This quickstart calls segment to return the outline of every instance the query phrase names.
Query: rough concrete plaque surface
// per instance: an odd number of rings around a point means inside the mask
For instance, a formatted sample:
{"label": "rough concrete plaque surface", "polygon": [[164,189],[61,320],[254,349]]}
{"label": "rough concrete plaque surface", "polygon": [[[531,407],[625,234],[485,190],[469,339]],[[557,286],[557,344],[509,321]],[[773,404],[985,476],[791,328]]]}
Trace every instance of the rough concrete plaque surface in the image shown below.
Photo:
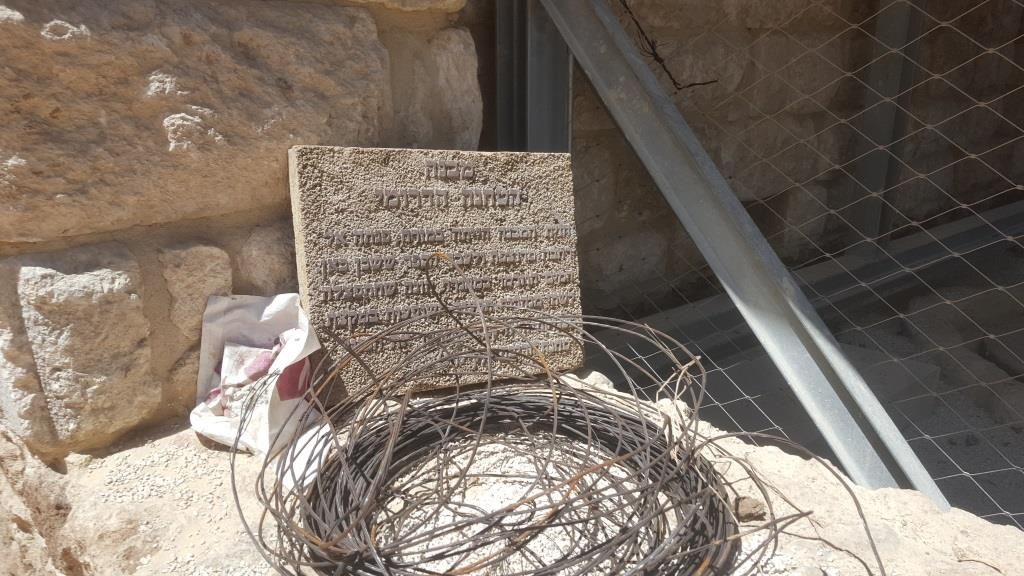
{"label": "rough concrete plaque surface", "polygon": [[[441,307],[472,304],[490,318],[537,315],[577,319],[581,314],[570,158],[568,154],[457,151],[296,146],[289,151],[291,191],[300,292],[313,326],[329,353],[334,354],[397,323],[408,322],[412,333],[458,328]],[[494,347],[542,354],[545,364],[560,370],[572,370],[582,365],[582,349],[577,340],[561,332],[534,324],[531,330],[499,330],[490,338]],[[403,358],[401,346],[391,343],[374,347],[372,370],[382,371]],[[443,387],[472,380],[461,377],[455,382],[451,365],[439,364],[435,376],[418,380],[417,388]],[[369,385],[365,373],[344,382],[350,392]]]}

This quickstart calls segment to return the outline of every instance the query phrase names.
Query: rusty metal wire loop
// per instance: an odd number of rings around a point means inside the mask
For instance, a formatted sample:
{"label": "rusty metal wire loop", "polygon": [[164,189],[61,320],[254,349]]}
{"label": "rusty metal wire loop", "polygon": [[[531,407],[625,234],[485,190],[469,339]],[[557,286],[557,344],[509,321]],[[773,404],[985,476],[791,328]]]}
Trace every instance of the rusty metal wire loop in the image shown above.
{"label": "rusty metal wire loop", "polygon": [[[265,559],[281,574],[424,576],[438,574],[750,574],[774,551],[779,533],[806,513],[777,516],[771,506],[772,492],[738,459],[769,506],[767,521],[743,533],[764,532],[759,544],[742,548],[728,485],[704,455],[729,458],[696,431],[705,380],[701,362],[670,336],[640,325],[600,317],[564,318],[511,306],[485,317],[474,304],[448,305],[429,317],[413,319],[363,337],[327,335],[337,353],[316,365],[307,407],[290,414],[290,420],[310,430],[296,440],[282,439],[266,459],[255,486],[263,511],[258,519],[242,518]],[[616,387],[557,371],[538,348],[501,347],[492,336],[513,333],[524,343],[554,332],[586,345],[590,360],[597,359]],[[441,374],[454,380],[455,386],[412,394]],[[653,359],[672,368],[670,378],[652,367]],[[243,415],[243,428],[255,412],[255,399]],[[612,347],[602,342],[610,337],[626,344]],[[383,366],[374,355],[390,354]],[[270,376],[260,386],[274,385]]]}
{"label": "rusty metal wire loop", "polygon": [[[695,548],[704,549],[728,536],[725,512],[703,516],[693,510],[724,507],[714,485],[705,480],[715,476],[705,461],[672,460],[666,441],[652,422],[606,406],[585,390],[564,390],[556,397],[544,385],[513,385],[460,394],[457,403],[448,395],[405,407],[401,428],[395,428],[392,415],[380,415],[366,423],[357,440],[350,438],[348,454],[332,456],[323,471],[332,482],[314,486],[310,496],[315,503],[307,518],[320,541],[336,540],[330,555],[354,574],[430,574],[420,563],[449,564],[446,573],[481,570],[501,564],[533,543],[545,530],[558,530],[568,546],[543,563],[553,573],[623,573],[640,565],[658,566],[658,573],[687,573],[702,564],[706,553],[689,553]],[[468,470],[452,473],[458,458],[499,442],[506,453],[527,459],[535,474],[516,478],[529,483],[518,500],[491,512],[473,509],[473,504],[453,497],[472,489],[475,477]],[[364,521],[361,503],[380,501],[374,477],[399,480],[389,485],[390,497],[401,501],[401,511],[451,506],[458,512],[426,533],[399,525],[410,513],[393,515],[376,504]],[[392,537],[376,543],[359,528],[363,521]],[[424,547],[413,562],[402,560],[416,547]],[[424,469],[423,461],[451,463]],[[334,517],[335,503],[348,512]],[[375,558],[390,559],[379,567]],[[412,488],[426,484],[423,493]],[[415,470],[433,473],[410,475]]]}

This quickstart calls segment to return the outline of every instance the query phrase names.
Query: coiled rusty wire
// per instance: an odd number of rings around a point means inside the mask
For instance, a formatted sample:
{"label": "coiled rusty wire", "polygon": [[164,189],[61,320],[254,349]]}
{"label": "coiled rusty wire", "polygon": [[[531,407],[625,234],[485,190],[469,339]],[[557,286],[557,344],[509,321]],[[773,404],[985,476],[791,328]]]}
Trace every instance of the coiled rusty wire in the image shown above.
{"label": "coiled rusty wire", "polygon": [[[759,529],[767,534],[760,544],[740,553],[736,518],[723,480],[701,452],[714,442],[698,435],[696,425],[705,387],[701,362],[670,336],[638,324],[597,317],[560,318],[533,310],[510,308],[486,317],[471,304],[446,306],[434,315],[403,322],[359,340],[327,334],[336,353],[316,366],[307,407],[289,416],[310,431],[296,440],[283,439],[265,461],[255,487],[264,511],[255,522],[243,517],[248,531],[269,563],[281,574],[426,576],[440,574],[699,574],[751,573],[774,550],[778,532],[801,516],[775,517],[768,488],[757,485],[768,505],[768,519]],[[559,333],[587,346],[588,362],[600,364],[617,388],[594,386],[554,369],[538,349],[507,349],[492,344],[490,333],[518,333],[526,343],[538,334]],[[412,394],[439,373],[454,379],[454,387]],[[382,368],[371,356],[389,349]],[[609,335],[624,346],[605,346]],[[359,393],[341,390],[362,383]]]}

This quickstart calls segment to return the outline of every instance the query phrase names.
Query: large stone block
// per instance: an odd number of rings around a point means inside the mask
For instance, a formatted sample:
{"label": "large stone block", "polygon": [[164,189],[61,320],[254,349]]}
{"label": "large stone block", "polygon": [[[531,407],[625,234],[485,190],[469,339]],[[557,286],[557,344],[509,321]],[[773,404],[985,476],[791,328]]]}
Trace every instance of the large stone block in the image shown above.
{"label": "large stone block", "polygon": [[[51,470],[33,457],[22,441],[0,425],[0,575],[25,575],[56,576],[74,572],[58,569],[70,567],[57,561],[61,552],[48,538],[55,528],[59,528],[68,509],[62,476]],[[0,20],[4,15],[0,9]]]}
{"label": "large stone block", "polygon": [[471,34],[464,28],[446,28],[431,36],[407,33],[393,34],[388,38],[392,69],[396,145],[415,148],[447,148],[474,151],[478,146],[482,125],[482,97],[477,77],[476,50]]}
{"label": "large stone block", "polygon": [[602,238],[602,230],[608,230],[609,218],[613,221],[620,216],[616,207],[616,173],[622,162],[618,159],[629,151],[620,149],[622,145],[614,135],[609,137],[577,138],[573,144],[573,185],[576,203],[577,232],[581,241],[589,247],[589,240]]}
{"label": "large stone block", "polygon": [[232,292],[232,276],[230,258],[226,252],[214,246],[202,245],[195,245],[164,250],[160,255],[160,260],[163,265],[163,275],[172,298],[170,315],[172,321],[188,339],[195,341],[200,338],[202,319],[208,297],[212,295],[226,295]]}
{"label": "large stone block", "polygon": [[406,12],[425,11],[457,12],[465,6],[467,0],[353,0],[354,3],[379,6],[384,8]]}
{"label": "large stone block", "polygon": [[105,445],[125,431],[146,419],[160,403],[160,391],[150,375],[149,323],[143,314],[139,266],[130,251],[118,244],[89,246],[57,253],[25,257],[21,261],[17,287],[22,319],[56,438],[56,448],[86,449]]}
{"label": "large stone block", "polygon": [[788,31],[799,30],[819,30],[845,26],[844,18],[855,22],[870,15],[877,7],[855,0],[632,0],[629,4],[633,12],[644,26],[672,26],[692,29],[689,33],[692,37],[705,30],[719,31],[734,28],[756,30],[783,28]]}
{"label": "large stone block", "polygon": [[253,229],[248,235],[242,245],[238,257],[238,267],[243,281],[249,284],[248,290],[255,295],[269,296],[281,293],[297,292],[298,288],[295,255],[294,236],[289,222],[275,226],[264,226]]}
{"label": "large stone block", "polygon": [[842,160],[846,143],[840,137],[840,131],[825,129],[830,117],[823,115],[798,115],[782,114],[759,123],[739,122],[718,124],[710,123],[695,123],[695,130],[724,176],[732,182],[733,189],[743,202],[770,197],[796,185],[826,179],[830,170]]}
{"label": "large stone block", "polygon": [[[709,2],[705,0],[633,0],[628,3],[630,9],[639,22],[646,28],[657,25],[685,27],[699,29],[716,26],[723,22],[725,15],[721,2]],[[614,2],[609,4],[617,12],[624,25],[632,25],[631,18],[620,6],[619,2]]]}
{"label": "large stone block", "polygon": [[840,88],[844,72],[840,68],[850,47],[830,33],[807,33],[796,35],[773,31],[757,38],[749,46],[748,52],[753,66],[747,80],[740,88],[745,91],[743,98],[751,104],[756,116],[775,114],[784,110],[789,113],[810,114],[822,112],[828,107]]}
{"label": "large stone block", "polygon": [[283,211],[287,205],[286,148],[293,143],[370,144],[378,142],[391,113],[388,52],[380,41],[375,20],[366,8],[274,1],[107,2],[100,0],[58,0],[41,3],[25,0],[3,0],[6,7],[0,19],[0,102],[4,102],[0,117],[0,206],[0,242],[34,241],[270,207]]}
{"label": "large stone block", "polygon": [[44,450],[55,443],[54,433],[47,410],[46,401],[38,378],[30,344],[25,333],[16,285],[17,267],[9,261],[0,263],[0,423],[35,449]]}
{"label": "large stone block", "polygon": [[811,256],[821,251],[815,251],[827,229],[826,207],[828,200],[828,189],[821,185],[812,183],[792,188],[771,202],[773,210],[786,222],[778,224],[783,228],[780,234],[774,234],[770,241],[780,257],[787,263],[802,264]]}
{"label": "large stone block", "polygon": [[696,250],[644,167],[623,138],[610,134],[603,136],[577,134],[573,142],[573,172],[580,254],[580,275],[584,308],[588,313],[617,315],[650,313],[652,306],[670,305],[676,283],[692,272],[691,262]]}
{"label": "large stone block", "polygon": [[816,2],[807,0],[725,0],[718,3],[726,16],[726,20],[729,24],[754,29],[779,28],[793,29],[810,28],[819,29],[841,26],[845,24],[842,18],[855,12],[858,3],[854,0],[825,0]]}
{"label": "large stone block", "polygon": [[449,133],[456,137],[451,147],[464,150],[475,150],[478,145],[482,124],[482,98],[477,80],[476,59],[476,52],[473,38],[468,30],[459,28],[450,28],[441,31],[430,40],[430,51],[437,70],[438,94],[448,103],[447,110]]}
{"label": "large stone block", "polygon": [[197,378],[199,367],[199,349],[196,347],[189,350],[178,359],[168,375],[164,398],[166,402],[166,407],[170,412],[178,414],[186,414],[196,406]]}
{"label": "large stone block", "polygon": [[[684,111],[695,106],[704,109],[715,108],[724,101],[731,99],[740,102],[734,95],[746,76],[751,60],[747,48],[754,38],[745,30],[725,30],[715,34],[701,34],[691,39],[667,31],[657,37],[659,54],[666,59],[666,66],[680,85],[702,84],[676,91],[667,78],[662,78],[662,84],[674,97],[677,103]],[[655,72],[661,76],[660,67],[654,66]]]}
{"label": "large stone block", "polygon": [[573,134],[578,136],[584,133],[612,130],[618,130],[617,125],[594,88],[592,87],[588,78],[579,65],[575,63],[573,67],[572,114],[572,126]]}

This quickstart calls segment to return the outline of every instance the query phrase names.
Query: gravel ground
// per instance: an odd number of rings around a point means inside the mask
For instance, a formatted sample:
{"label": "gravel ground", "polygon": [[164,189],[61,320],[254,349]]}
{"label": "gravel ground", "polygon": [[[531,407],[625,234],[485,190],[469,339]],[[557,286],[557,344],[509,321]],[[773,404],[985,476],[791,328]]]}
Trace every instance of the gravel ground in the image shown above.
{"label": "gravel ground", "polygon": [[[232,498],[228,452],[202,444],[192,432],[179,425],[148,430],[100,455],[69,457],[65,469],[50,470],[35,461],[8,435],[0,434],[0,575],[59,574],[70,576],[160,575],[209,576],[261,576],[273,574],[245,533]],[[889,576],[1024,576],[1024,532],[1015,528],[996,525],[962,511],[939,512],[922,494],[907,490],[853,488],[865,514]],[[733,438],[720,445],[749,464],[782,496],[772,501],[780,515],[800,509],[813,511],[812,516],[790,527],[780,539],[778,553],[753,568],[758,575],[833,576],[879,574],[853,500],[835,477],[821,464],[793,456],[773,447],[755,448]],[[717,465],[752,510],[764,504],[736,461],[719,457]],[[260,461],[245,455],[237,460],[240,486],[253,486]],[[259,511],[253,496],[243,496],[242,507],[249,519]],[[755,533],[742,539],[743,550],[752,550],[764,537]],[[718,431],[702,424],[702,433],[713,435]],[[760,521],[751,519],[743,529],[755,528]]]}
{"label": "gravel ground", "polygon": [[[229,452],[202,443],[190,430],[172,426],[158,428],[112,449],[107,456],[77,456],[69,459],[67,496],[72,508],[64,533],[73,533],[93,526],[93,535],[79,547],[79,560],[93,568],[95,574],[170,574],[188,576],[260,576],[273,574],[248,537],[238,515],[231,489]],[[248,487],[253,484],[259,463],[257,458],[245,455],[237,459],[240,480]],[[258,508],[253,497],[243,498],[243,505],[251,516]]]}

